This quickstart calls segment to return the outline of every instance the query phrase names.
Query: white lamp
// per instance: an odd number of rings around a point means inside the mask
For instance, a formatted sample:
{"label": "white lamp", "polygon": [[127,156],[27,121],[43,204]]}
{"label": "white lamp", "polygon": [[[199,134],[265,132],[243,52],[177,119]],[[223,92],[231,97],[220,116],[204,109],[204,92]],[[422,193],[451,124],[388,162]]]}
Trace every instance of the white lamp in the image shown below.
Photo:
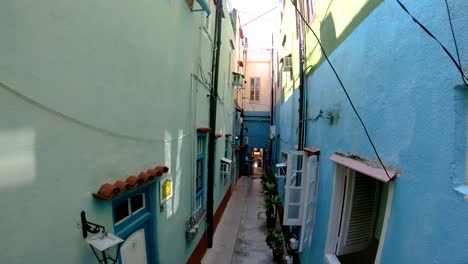
{"label": "white lamp", "polygon": [[[87,238],[86,241],[90,246],[95,256],[100,263],[109,264],[109,263],[113,264],[117,262],[120,248],[121,244],[124,240],[110,233],[106,232],[104,226],[93,223],[86,220],[86,216],[84,211],[82,211],[81,214],[82,229],[84,238]],[[88,238],[87,239],[88,232],[98,235]],[[115,248],[115,257],[111,257],[112,252]],[[102,259],[100,259],[98,252],[102,255]]]}

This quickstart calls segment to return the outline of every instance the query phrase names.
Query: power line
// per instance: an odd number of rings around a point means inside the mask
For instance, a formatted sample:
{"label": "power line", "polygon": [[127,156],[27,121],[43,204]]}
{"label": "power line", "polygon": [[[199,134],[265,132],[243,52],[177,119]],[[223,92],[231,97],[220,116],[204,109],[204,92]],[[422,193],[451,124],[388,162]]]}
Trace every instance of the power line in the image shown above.
{"label": "power line", "polygon": [[31,98],[25,95],[1,82],[0,83],[0,87],[12,94],[32,105],[52,114],[57,116],[65,120],[78,125],[98,132],[106,135],[114,137],[122,138],[139,142],[147,142],[151,143],[158,142],[168,143],[174,140],[180,140],[184,138],[194,134],[194,132],[186,134],[176,138],[164,139],[146,138],[129,135],[99,127],[85,122],[58,111]]}
{"label": "power line", "polygon": [[460,73],[463,81],[466,87],[467,86],[468,88],[468,81],[467,83],[468,78],[464,73],[460,63],[459,64],[460,60],[458,52],[458,48],[453,30],[450,13],[449,10],[447,1],[446,4],[449,20],[452,32],[452,35],[454,39],[456,51],[459,61],[458,63],[453,56],[444,45],[440,42],[438,38],[433,35],[425,26],[412,15],[406,7],[400,0],[396,0],[399,5],[412,19],[417,25],[422,28],[424,32],[425,32],[437,42],[449,57]]}
{"label": "power line", "polygon": [[363,121],[361,117],[355,107],[342,81],[328,57],[320,40],[312,28],[306,20],[303,15],[299,10],[296,3],[292,0],[291,1],[304,24],[310,29],[317,41],[326,60],[330,66],[349,102],[355,114],[359,120],[371,145],[376,156],[379,162],[383,168],[389,180],[391,180],[391,178],[379,155],[377,150],[370,136],[366,126]]}
{"label": "power line", "polygon": [[240,26],[243,27],[259,18],[271,12],[277,8],[276,6],[271,9],[254,18],[242,25]]}
{"label": "power line", "polygon": [[[449,5],[447,0],[445,0],[445,3],[448,16],[450,27],[454,43],[456,54],[458,61],[459,66],[462,68],[461,60],[460,58],[457,41],[455,35],[452,22]],[[463,71],[462,70],[461,76],[465,83],[466,86],[465,77]]]}

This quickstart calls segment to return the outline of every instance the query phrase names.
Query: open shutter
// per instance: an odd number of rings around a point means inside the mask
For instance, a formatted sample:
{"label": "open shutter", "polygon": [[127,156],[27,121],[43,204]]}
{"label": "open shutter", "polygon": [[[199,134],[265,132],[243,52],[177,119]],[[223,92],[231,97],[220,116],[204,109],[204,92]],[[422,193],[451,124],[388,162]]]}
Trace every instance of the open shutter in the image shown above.
{"label": "open shutter", "polygon": [[337,251],[337,255],[343,255],[364,250],[369,246],[372,238],[376,219],[379,195],[378,183],[375,179],[366,176],[360,173],[348,169],[345,197],[345,203],[343,207],[342,218],[342,222],[340,230],[340,234]]}
{"label": "open shutter", "polygon": [[283,220],[283,225],[301,225],[302,221],[303,209],[302,207],[304,199],[304,190],[306,170],[306,159],[305,155],[303,151],[292,151],[287,153],[287,170],[285,192],[285,202]]}
{"label": "open shutter", "polygon": [[303,252],[303,248],[310,248],[311,246],[313,227],[315,214],[317,191],[318,162],[318,156],[314,155],[307,158],[307,173],[308,171],[305,193],[305,200],[306,204],[304,207],[303,222],[301,232],[301,237],[299,249],[299,252]]}

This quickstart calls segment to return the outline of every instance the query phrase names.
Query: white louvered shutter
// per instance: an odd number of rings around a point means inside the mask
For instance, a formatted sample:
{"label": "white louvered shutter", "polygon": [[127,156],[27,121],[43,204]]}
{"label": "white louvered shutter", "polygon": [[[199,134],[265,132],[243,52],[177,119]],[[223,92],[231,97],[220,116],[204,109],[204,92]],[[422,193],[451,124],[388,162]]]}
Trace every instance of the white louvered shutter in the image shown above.
{"label": "white louvered shutter", "polygon": [[315,215],[316,202],[317,192],[318,164],[318,157],[314,155],[307,158],[307,180],[305,192],[305,203],[304,210],[302,227],[301,232],[301,237],[299,249],[299,252],[302,252],[304,248],[310,248],[311,246],[313,227]]}
{"label": "white louvered shutter", "polygon": [[303,212],[304,191],[306,179],[306,157],[303,151],[292,151],[287,153],[287,170],[285,192],[285,202],[283,220],[283,224],[291,226],[301,225]]}
{"label": "white louvered shutter", "polygon": [[345,203],[343,207],[342,217],[342,221],[339,240],[337,250],[337,255],[343,255],[364,250],[369,246],[372,238],[377,214],[379,187],[377,180],[357,172],[348,169],[345,199]]}

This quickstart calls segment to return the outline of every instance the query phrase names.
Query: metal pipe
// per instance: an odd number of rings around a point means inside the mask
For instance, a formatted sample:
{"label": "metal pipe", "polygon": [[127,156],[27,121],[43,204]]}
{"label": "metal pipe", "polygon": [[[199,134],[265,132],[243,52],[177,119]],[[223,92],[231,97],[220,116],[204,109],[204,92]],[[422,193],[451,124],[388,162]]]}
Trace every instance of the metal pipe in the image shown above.
{"label": "metal pipe", "polygon": [[303,65],[304,61],[303,50],[303,34],[299,16],[296,9],[296,23],[298,36],[299,50],[299,107],[299,125],[298,146],[298,150],[303,150],[304,146],[304,90],[305,92],[304,83],[304,74]]}
{"label": "metal pipe", "polygon": [[[270,110],[270,135],[271,133],[271,127],[273,126],[274,122],[274,66],[274,36],[272,33],[271,60],[270,64],[271,70],[271,90],[270,103],[271,101]],[[272,166],[271,162],[272,156],[272,152],[273,144],[271,136],[270,137],[269,152],[268,159],[268,163],[270,167]]]}
{"label": "metal pipe", "polygon": [[220,55],[222,24],[222,17],[221,13],[223,8],[223,0],[217,0],[215,30],[215,35],[216,47],[213,52],[212,77],[213,75],[210,97],[209,118],[210,128],[208,150],[208,161],[207,202],[207,236],[208,248],[211,248],[213,244],[214,222],[214,217],[213,202],[214,204],[213,194],[215,163],[215,155],[216,143],[215,141],[217,108],[218,90],[219,69]]}

